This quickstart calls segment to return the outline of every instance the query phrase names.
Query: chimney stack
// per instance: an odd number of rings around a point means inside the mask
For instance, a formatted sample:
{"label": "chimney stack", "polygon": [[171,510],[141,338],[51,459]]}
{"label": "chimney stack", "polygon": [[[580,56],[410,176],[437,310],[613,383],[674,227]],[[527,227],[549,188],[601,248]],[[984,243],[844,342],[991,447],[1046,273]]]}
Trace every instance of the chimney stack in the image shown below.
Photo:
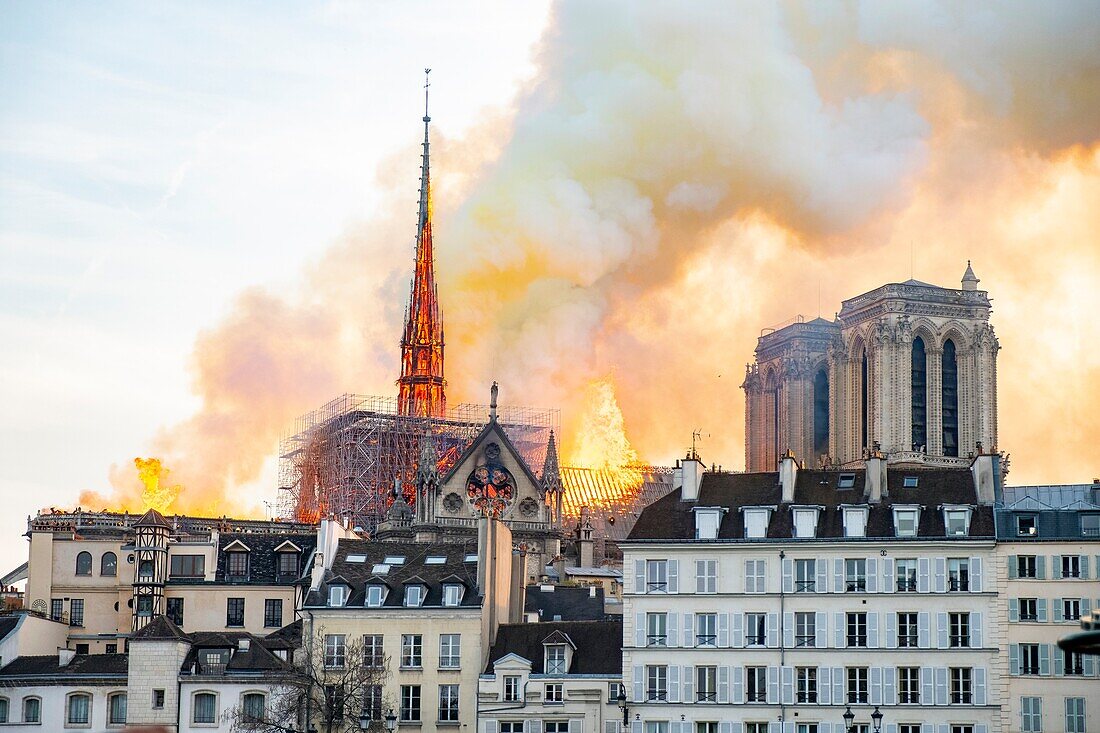
{"label": "chimney stack", "polygon": [[703,465],[697,454],[692,450],[681,463],[682,489],[681,501],[698,501],[703,471]]}
{"label": "chimney stack", "polygon": [[879,445],[876,441],[866,461],[864,497],[871,503],[880,503],[884,497],[888,497],[887,468],[886,458],[880,449]]}
{"label": "chimney stack", "polygon": [[1001,477],[1000,456],[996,453],[986,453],[979,448],[979,453],[971,463],[971,470],[977,498],[979,505],[993,505],[1001,488]]}
{"label": "chimney stack", "polygon": [[779,463],[779,477],[782,490],[782,496],[781,501],[784,503],[792,503],[794,500],[794,493],[798,470],[798,465],[792,450],[788,448],[783,455]]}
{"label": "chimney stack", "polygon": [[73,659],[76,656],[76,652],[67,648],[58,648],[59,667],[66,667]]}

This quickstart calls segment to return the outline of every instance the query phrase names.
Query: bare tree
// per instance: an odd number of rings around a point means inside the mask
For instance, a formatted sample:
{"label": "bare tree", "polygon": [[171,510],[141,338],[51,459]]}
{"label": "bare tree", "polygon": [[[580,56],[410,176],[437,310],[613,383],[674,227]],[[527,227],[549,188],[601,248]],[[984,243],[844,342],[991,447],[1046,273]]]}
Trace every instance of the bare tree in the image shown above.
{"label": "bare tree", "polygon": [[248,702],[226,713],[235,733],[284,733],[307,731],[311,723],[319,733],[348,733],[361,731],[361,720],[367,723],[367,730],[384,732],[383,716],[392,708],[392,700],[382,700],[382,689],[388,676],[389,658],[375,645],[366,643],[365,637],[348,634],[330,634],[320,627],[315,634],[305,636],[301,647],[294,652],[293,661],[286,670],[271,673],[269,677],[270,692],[263,706],[249,707]]}

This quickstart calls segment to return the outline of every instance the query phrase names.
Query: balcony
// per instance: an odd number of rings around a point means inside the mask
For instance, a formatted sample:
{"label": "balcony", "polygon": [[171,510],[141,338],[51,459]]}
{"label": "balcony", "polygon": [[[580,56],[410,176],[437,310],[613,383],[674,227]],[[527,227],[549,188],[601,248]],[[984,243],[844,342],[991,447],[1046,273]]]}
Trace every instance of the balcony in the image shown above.
{"label": "balcony", "polygon": [[916,578],[898,578],[896,584],[897,592],[917,592],[917,585]]}
{"label": "balcony", "polygon": [[795,647],[802,647],[811,648],[816,646],[816,635],[797,635],[795,638]]}

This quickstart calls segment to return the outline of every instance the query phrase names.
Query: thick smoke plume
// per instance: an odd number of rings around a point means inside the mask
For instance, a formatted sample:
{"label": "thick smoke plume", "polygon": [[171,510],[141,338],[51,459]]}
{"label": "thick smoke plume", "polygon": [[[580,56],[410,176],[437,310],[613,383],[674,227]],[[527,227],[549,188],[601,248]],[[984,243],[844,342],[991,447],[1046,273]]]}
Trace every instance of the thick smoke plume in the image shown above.
{"label": "thick smoke plume", "polygon": [[[1001,439],[1016,481],[1079,481],[1100,472],[1100,460],[1087,442],[1100,431],[1100,289],[1100,205],[1100,51],[1100,5],[1093,3],[728,3],[655,4],[575,2],[558,5],[536,53],[540,73],[507,119],[495,114],[463,140],[434,140],[438,270],[447,327],[450,401],[484,400],[492,378],[501,381],[503,401],[562,407],[564,458],[600,462],[589,438],[600,415],[624,416],[627,441],[609,440],[610,449],[661,463],[682,454],[699,428],[703,459],[735,468],[743,466],[743,398],[738,386],[760,329],[801,314],[830,316],[842,299],[908,276],[955,287],[969,258],[996,302],[994,322],[1001,340]],[[379,175],[401,214],[352,231],[306,274],[296,293],[246,292],[226,320],[198,338],[194,382],[204,406],[190,421],[166,429],[152,445],[185,487],[178,509],[232,506],[232,487],[254,479],[295,416],[344,391],[391,394],[398,367],[397,343],[410,266],[414,223],[406,205],[416,182],[412,145]]]}

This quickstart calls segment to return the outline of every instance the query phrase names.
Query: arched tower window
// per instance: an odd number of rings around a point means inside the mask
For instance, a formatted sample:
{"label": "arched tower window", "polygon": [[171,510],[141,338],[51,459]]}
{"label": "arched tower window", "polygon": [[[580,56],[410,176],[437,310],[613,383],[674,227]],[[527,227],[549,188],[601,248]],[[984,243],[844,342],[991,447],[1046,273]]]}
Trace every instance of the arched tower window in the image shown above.
{"label": "arched tower window", "polygon": [[815,375],[813,385],[813,402],[814,410],[813,419],[814,453],[815,457],[827,454],[829,447],[829,385],[827,371],[822,367]]}
{"label": "arched tower window", "polygon": [[868,436],[869,409],[868,400],[869,393],[868,386],[868,361],[866,348],[864,348],[862,353],[861,368],[860,391],[860,410],[861,432],[861,445],[864,451],[869,447]]}
{"label": "arched tower window", "polygon": [[913,340],[911,356],[911,401],[912,423],[912,450],[917,451],[927,444],[927,363],[925,343],[921,337],[917,337]]}
{"label": "arched tower window", "polygon": [[958,433],[958,372],[956,356],[956,347],[953,341],[949,339],[944,343],[942,355],[942,431],[943,455],[954,457],[959,456]]}
{"label": "arched tower window", "polygon": [[92,572],[92,557],[90,553],[82,550],[77,556],[76,561],[76,575],[81,576],[90,576]]}
{"label": "arched tower window", "polygon": [[101,558],[101,565],[100,576],[115,576],[117,573],[117,556],[112,552],[105,552]]}

